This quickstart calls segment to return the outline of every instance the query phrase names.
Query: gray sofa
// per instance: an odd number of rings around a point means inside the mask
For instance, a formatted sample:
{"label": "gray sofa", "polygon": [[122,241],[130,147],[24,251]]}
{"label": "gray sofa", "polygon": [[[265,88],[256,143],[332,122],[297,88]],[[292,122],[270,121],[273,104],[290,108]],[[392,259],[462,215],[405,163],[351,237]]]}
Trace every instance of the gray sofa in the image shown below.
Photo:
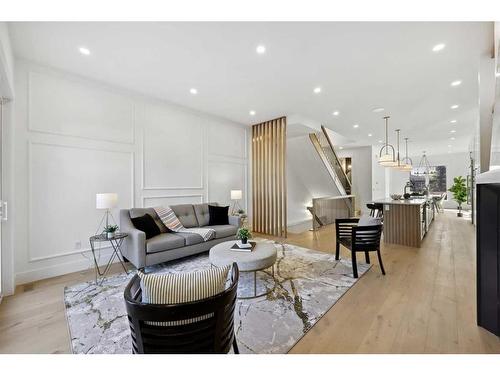
{"label": "gray sofa", "polygon": [[[185,228],[202,227],[214,229],[216,234],[213,240],[204,242],[200,235],[191,233],[176,233],[170,232],[159,218],[153,208],[136,208],[120,210],[120,231],[128,234],[121,248],[123,256],[129,260],[135,267],[140,268],[172,260],[207,251],[216,244],[234,239],[237,231],[241,224],[239,216],[228,216],[229,225],[221,225],[209,226],[209,212],[208,205],[217,205],[217,203],[206,203],[204,204],[186,204],[170,206]],[[152,216],[160,229],[161,234],[146,240],[145,233],[135,228],[130,218],[142,216],[147,213]]]}

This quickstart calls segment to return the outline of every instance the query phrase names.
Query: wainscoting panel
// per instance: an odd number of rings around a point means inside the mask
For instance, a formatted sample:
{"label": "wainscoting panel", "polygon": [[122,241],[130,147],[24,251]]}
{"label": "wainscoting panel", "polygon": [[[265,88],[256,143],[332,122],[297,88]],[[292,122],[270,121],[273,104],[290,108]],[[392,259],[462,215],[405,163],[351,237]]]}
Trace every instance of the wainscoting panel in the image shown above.
{"label": "wainscoting panel", "polygon": [[163,107],[148,105],[145,110],[145,117],[143,137],[143,172],[142,180],[144,190],[161,189],[203,189],[204,128],[202,119],[191,114],[176,111]]}
{"label": "wainscoting panel", "polygon": [[193,194],[191,195],[162,195],[143,197],[143,207],[149,207],[164,206],[166,207],[171,205],[184,204],[197,204],[203,202],[203,194]]}
{"label": "wainscoting panel", "polygon": [[222,205],[228,205],[232,204],[230,197],[230,190],[243,190],[243,196],[239,203],[242,209],[246,210],[246,178],[247,172],[246,163],[240,162],[233,162],[218,160],[210,160],[208,164],[208,190],[207,194],[208,198],[208,202],[216,202]]}
{"label": "wainscoting panel", "polygon": [[[117,192],[120,207],[129,207],[133,201],[133,153],[102,150],[53,144],[37,143],[33,142],[29,144],[29,249],[29,262],[77,253],[89,247],[88,237],[95,232],[104,212],[95,208],[95,194],[101,192]],[[117,210],[113,214],[118,221]]]}
{"label": "wainscoting panel", "polygon": [[62,78],[57,76],[38,72],[30,71],[28,86],[29,95],[28,112],[28,124],[29,130],[53,134],[79,137],[98,140],[104,140],[112,142],[133,144],[134,140],[134,106],[133,101],[125,96],[119,95],[112,92],[73,80]]}
{"label": "wainscoting panel", "polygon": [[246,147],[247,149],[246,129],[241,127],[237,127],[231,124],[222,126],[218,123],[211,122],[209,125],[208,140],[208,153],[211,155],[228,157],[232,158],[245,159],[247,156]]}

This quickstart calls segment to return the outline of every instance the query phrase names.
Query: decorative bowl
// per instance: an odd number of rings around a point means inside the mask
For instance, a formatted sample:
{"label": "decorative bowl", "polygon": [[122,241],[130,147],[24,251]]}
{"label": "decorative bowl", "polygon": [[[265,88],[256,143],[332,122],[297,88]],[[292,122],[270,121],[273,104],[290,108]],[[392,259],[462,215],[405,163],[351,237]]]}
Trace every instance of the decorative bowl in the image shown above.
{"label": "decorative bowl", "polygon": [[394,200],[400,200],[402,197],[402,195],[400,194],[391,194],[390,197]]}

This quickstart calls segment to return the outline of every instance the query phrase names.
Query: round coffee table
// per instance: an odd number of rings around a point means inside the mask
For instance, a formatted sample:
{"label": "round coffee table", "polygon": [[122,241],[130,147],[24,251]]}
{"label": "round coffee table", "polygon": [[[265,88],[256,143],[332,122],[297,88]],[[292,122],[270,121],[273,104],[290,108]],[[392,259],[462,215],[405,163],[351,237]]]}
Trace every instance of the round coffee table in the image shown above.
{"label": "round coffee table", "polygon": [[237,297],[241,299],[247,299],[260,297],[266,295],[271,292],[274,288],[258,295],[257,294],[257,286],[256,275],[257,271],[261,271],[271,267],[273,279],[274,279],[274,267],[277,257],[277,251],[273,243],[257,242],[253,250],[249,252],[231,250],[231,247],[238,241],[227,241],[218,244],[211,248],[209,254],[209,259],[212,265],[221,267],[222,266],[230,265],[234,262],[237,263],[240,272],[254,272],[254,296]]}

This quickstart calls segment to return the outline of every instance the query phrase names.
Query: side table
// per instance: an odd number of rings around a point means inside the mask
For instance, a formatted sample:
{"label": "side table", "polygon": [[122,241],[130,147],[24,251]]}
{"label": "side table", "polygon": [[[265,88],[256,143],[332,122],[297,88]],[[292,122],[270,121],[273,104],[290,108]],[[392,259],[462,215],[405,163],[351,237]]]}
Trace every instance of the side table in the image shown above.
{"label": "side table", "polygon": [[[112,238],[108,238],[106,234],[102,234],[91,236],[89,239],[93,258],[94,262],[94,266],[96,273],[95,279],[97,284],[101,285],[106,274],[109,270],[116,256],[117,257],[126,273],[128,273],[123,260],[123,256],[121,252],[121,246],[124,239],[129,235],[126,233],[116,233]],[[103,270],[99,267],[97,259],[96,254],[95,244],[102,242],[110,242],[111,246],[113,250],[112,254],[109,260]],[[100,283],[98,283],[98,276],[102,278]]]}

